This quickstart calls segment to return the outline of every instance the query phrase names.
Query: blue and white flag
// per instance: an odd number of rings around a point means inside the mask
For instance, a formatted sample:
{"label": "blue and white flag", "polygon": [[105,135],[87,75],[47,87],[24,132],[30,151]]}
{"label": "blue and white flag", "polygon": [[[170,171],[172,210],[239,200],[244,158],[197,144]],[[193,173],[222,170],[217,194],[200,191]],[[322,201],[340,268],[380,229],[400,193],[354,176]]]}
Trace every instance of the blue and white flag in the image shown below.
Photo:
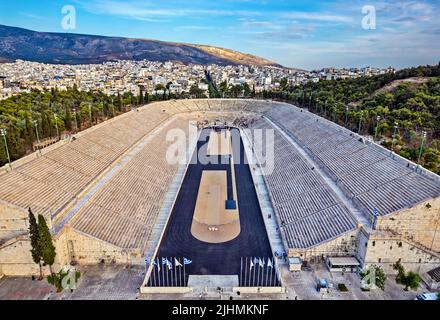
{"label": "blue and white flag", "polygon": [[162,258],[162,265],[167,265],[168,269],[171,270],[172,268],[172,263],[166,258]]}
{"label": "blue and white flag", "polygon": [[175,260],[175,266],[178,267],[182,267],[183,265],[176,259],[178,258],[173,259]]}
{"label": "blue and white flag", "polygon": [[379,216],[379,211],[376,209],[373,210],[373,214],[375,217]]}
{"label": "blue and white flag", "polygon": [[263,261],[260,257],[259,262],[259,266],[263,268],[264,268],[265,263],[264,260]]}
{"label": "blue and white flag", "polygon": [[158,271],[160,272],[160,268],[159,259],[156,263],[156,261],[154,261],[154,265],[157,266]]}
{"label": "blue and white flag", "polygon": [[268,267],[272,268],[273,266],[271,261],[268,257],[267,267],[270,268]]}
{"label": "blue and white flag", "polygon": [[184,264],[187,265],[191,264],[192,262],[192,260],[185,258],[184,259]]}

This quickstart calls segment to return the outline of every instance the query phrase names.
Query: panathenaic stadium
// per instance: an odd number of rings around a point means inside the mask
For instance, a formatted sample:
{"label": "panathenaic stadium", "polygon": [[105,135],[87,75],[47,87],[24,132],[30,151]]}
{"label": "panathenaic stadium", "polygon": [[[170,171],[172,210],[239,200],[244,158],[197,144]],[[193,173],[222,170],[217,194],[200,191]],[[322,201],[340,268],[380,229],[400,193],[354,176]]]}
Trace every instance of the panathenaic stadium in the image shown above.
{"label": "panathenaic stadium", "polygon": [[[350,270],[375,264],[390,272],[394,263],[400,261],[407,269],[417,271],[425,281],[440,265],[440,177],[344,128],[302,109],[287,104],[260,100],[207,99],[170,101],[153,103],[109,120],[23,158],[2,169],[0,176],[0,274],[11,276],[39,274],[38,266],[32,261],[28,231],[28,209],[45,216],[54,238],[57,253],[55,266],[107,264],[146,265],[145,282],[138,285],[146,292],[189,287],[206,277],[228,281],[234,287],[266,287],[274,290],[284,286],[277,270],[283,263],[293,269],[302,264],[325,261],[329,268]],[[201,163],[200,155],[220,163]]]}

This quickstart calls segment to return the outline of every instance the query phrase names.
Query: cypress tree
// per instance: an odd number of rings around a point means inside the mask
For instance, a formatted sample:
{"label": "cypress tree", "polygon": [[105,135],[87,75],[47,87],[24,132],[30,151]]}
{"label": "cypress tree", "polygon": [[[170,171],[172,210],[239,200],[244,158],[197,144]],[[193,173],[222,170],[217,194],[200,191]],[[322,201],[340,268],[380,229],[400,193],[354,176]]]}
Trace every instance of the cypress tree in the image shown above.
{"label": "cypress tree", "polygon": [[35,217],[31,210],[31,208],[28,209],[29,215],[29,231],[31,243],[31,251],[32,257],[34,262],[39,265],[40,277],[40,281],[43,277],[42,273],[41,258],[42,254],[41,250],[40,241],[39,230],[37,222]]}
{"label": "cypress tree", "polygon": [[54,263],[56,254],[54,245],[53,245],[51,233],[50,232],[45,219],[42,215],[38,215],[38,225],[42,258],[45,264],[49,266],[51,274],[53,274],[52,266]]}

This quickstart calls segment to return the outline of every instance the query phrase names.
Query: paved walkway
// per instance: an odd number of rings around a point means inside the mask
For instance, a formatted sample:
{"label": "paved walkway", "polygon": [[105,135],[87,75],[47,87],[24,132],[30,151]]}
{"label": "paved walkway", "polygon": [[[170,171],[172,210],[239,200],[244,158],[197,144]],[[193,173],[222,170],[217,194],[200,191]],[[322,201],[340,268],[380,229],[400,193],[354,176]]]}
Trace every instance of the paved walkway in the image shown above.
{"label": "paved walkway", "polygon": [[[166,227],[179,192],[181,187],[189,165],[191,157],[197,144],[197,137],[193,139],[189,139],[191,145],[189,147],[186,152],[186,164],[180,164],[177,172],[166,195],[163,205],[155,223],[152,233],[151,240],[148,242],[147,249],[144,260],[145,262],[150,261],[155,257],[161,240],[165,233]],[[148,281],[151,272],[151,268],[149,268],[146,273],[142,286],[149,282]]]}
{"label": "paved walkway", "polygon": [[[244,130],[241,130],[241,134],[246,154],[257,195],[260,205],[264,222],[271,246],[272,252],[285,252],[285,249],[279,229],[275,213],[272,206],[267,188],[264,180],[262,171],[254,154],[252,151],[249,138]],[[286,263],[278,261],[280,264]]]}
{"label": "paved walkway", "polygon": [[[269,194],[263,175],[263,173],[256,157],[252,150],[251,144],[245,130],[241,130],[242,138],[246,155],[249,165],[257,194],[258,199],[262,213],[264,222],[271,246],[272,252],[285,252],[285,248],[280,230],[278,224],[275,211],[273,209]],[[277,262],[280,278],[283,286],[286,286],[285,278],[290,276],[290,273],[287,261],[278,259]],[[285,294],[287,299],[292,298],[293,300],[296,295],[294,288],[291,286]]]}

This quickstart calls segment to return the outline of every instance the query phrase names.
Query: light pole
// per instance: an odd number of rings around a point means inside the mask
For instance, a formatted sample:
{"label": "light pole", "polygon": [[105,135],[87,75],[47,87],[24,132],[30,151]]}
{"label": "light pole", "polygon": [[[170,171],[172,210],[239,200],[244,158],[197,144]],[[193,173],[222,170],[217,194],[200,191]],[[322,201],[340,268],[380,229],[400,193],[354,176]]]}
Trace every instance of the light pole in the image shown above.
{"label": "light pole", "polygon": [[76,132],[78,131],[77,118],[76,109],[73,109],[74,113],[75,122],[74,120],[75,124],[75,128]]}
{"label": "light pole", "polygon": [[58,113],[54,113],[54,117],[55,123],[57,134],[57,139],[60,139],[58,124],[57,119],[58,121],[57,114]]}
{"label": "light pole", "polygon": [[381,117],[379,116],[377,116],[377,125],[376,123],[375,133],[374,140],[378,139],[377,138],[379,124]]}
{"label": "light pole", "polygon": [[394,130],[392,142],[392,152],[394,152],[394,149],[396,134],[398,126],[398,122],[395,122],[394,126]]}
{"label": "light pole", "polygon": [[112,96],[111,100],[112,112],[114,118],[115,116],[114,101],[113,97]]}
{"label": "light pole", "polygon": [[40,141],[38,131],[38,121],[36,120],[34,120],[33,123],[35,127],[37,140],[38,144],[40,144]]}
{"label": "light pole", "polygon": [[1,130],[0,128],[0,133],[3,137],[6,151],[8,161],[10,169],[12,169],[11,161],[9,152],[6,138],[7,133],[7,129],[3,128]]}
{"label": "light pole", "polygon": [[91,104],[90,102],[88,106],[89,108],[89,112],[90,122],[91,127],[92,125],[93,120],[92,117],[92,111]]}
{"label": "light pole", "polygon": [[423,145],[427,135],[427,132],[426,131],[422,131],[422,137],[419,153],[418,160],[417,164],[416,171],[417,172],[420,165],[420,162],[423,151]]}
{"label": "light pole", "polygon": [[348,114],[349,108],[350,107],[346,106],[345,121],[344,127],[347,127],[348,121]]}
{"label": "light pole", "polygon": [[358,134],[362,133],[361,132],[362,120],[363,115],[363,111],[361,111],[360,114],[360,119],[359,123]]}

